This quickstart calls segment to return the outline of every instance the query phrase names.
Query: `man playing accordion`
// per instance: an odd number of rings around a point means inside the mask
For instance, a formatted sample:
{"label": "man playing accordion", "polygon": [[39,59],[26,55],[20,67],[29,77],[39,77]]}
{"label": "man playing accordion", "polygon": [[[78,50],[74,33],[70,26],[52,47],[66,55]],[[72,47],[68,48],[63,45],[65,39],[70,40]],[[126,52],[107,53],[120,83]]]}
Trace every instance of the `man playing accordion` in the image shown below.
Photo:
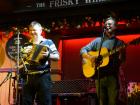
{"label": "man playing accordion", "polygon": [[26,63],[25,62],[27,80],[25,84],[23,84],[22,99],[22,105],[33,105],[34,100],[36,95],[37,94],[39,102],[42,105],[52,105],[51,94],[50,90],[52,86],[52,84],[50,76],[50,60],[58,60],[59,58],[59,54],[55,45],[51,39],[47,39],[42,37],[41,32],[42,34],[42,28],[41,24],[36,21],[32,21],[30,25],[29,26],[29,33],[32,37],[30,41],[31,44],[23,48],[23,51],[26,56],[24,58],[26,59],[24,59]]}

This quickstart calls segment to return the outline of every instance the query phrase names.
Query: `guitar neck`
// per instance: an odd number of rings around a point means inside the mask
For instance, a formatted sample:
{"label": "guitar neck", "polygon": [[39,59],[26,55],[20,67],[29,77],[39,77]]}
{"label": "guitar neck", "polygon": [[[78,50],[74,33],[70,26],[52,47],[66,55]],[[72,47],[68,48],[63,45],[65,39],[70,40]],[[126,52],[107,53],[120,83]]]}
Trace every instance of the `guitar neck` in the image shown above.
{"label": "guitar neck", "polygon": [[131,45],[135,45],[140,43],[140,37],[137,38],[131,41],[127,44],[125,44],[112,50],[108,53],[103,56],[108,56],[113,54],[128,46]]}
{"label": "guitar neck", "polygon": [[115,53],[128,46],[129,45],[124,45],[119,47],[118,47],[114,49],[103,55],[104,57],[109,56]]}

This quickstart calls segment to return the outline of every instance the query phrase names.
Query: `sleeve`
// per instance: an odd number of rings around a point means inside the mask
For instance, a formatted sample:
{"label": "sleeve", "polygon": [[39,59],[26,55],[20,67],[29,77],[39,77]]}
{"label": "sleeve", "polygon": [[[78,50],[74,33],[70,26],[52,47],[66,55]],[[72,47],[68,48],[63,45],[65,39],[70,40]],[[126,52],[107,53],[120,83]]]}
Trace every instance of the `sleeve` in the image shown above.
{"label": "sleeve", "polygon": [[49,44],[48,42],[49,46],[49,51],[51,56],[52,54],[53,58],[59,58],[59,53],[53,41],[49,39]]}
{"label": "sleeve", "polygon": [[88,44],[85,46],[81,48],[80,53],[80,54],[87,53],[87,52],[97,50],[97,46],[98,42],[100,39],[98,38],[92,41]]}

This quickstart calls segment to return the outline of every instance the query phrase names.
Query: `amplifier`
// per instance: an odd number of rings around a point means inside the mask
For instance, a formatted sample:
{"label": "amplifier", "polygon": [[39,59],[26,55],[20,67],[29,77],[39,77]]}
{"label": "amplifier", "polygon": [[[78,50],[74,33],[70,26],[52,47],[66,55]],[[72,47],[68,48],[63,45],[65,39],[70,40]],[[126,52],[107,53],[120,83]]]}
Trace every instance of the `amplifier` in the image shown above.
{"label": "amplifier", "polygon": [[51,90],[53,94],[60,95],[78,95],[76,96],[81,95],[83,95],[87,93],[89,93],[92,91],[90,90],[94,90],[94,91],[91,92],[95,92],[95,87],[95,83],[94,80],[84,79],[77,79],[75,80],[67,80],[53,81],[53,85],[52,90]]}
{"label": "amplifier", "polygon": [[53,81],[53,86],[51,92],[52,90],[53,101],[53,105],[79,105],[77,104],[84,105],[98,105],[96,104],[97,102],[97,97],[95,93],[96,93],[95,87],[95,83],[94,80],[82,79],[78,79],[74,80],[65,80],[57,81]]}

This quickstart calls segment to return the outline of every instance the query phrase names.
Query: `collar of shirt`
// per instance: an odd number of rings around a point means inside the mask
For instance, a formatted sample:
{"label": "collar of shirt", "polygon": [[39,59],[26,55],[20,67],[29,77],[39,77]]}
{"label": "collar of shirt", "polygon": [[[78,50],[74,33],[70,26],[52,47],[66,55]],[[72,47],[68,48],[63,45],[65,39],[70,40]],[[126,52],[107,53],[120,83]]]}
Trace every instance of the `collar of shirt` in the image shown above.
{"label": "collar of shirt", "polygon": [[111,39],[113,39],[117,36],[113,35],[110,37],[110,38],[106,36],[104,36],[104,40]]}

